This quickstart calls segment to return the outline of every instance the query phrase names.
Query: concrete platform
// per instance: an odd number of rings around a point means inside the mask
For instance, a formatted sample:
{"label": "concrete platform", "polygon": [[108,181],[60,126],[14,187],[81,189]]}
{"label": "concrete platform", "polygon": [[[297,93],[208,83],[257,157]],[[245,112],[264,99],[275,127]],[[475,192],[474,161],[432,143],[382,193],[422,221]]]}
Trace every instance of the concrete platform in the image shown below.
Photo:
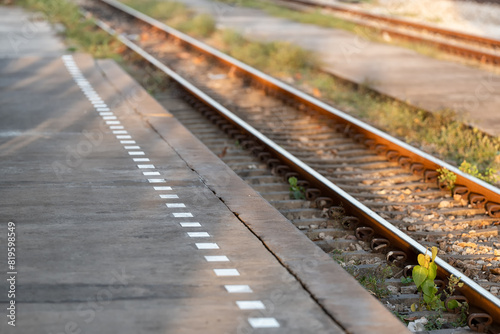
{"label": "concrete platform", "polygon": [[0,58],[14,58],[24,56],[37,56],[44,55],[51,56],[62,55],[66,48],[62,42],[57,38],[54,30],[43,18],[41,14],[37,13],[29,13],[17,7],[10,7],[0,6]]}
{"label": "concrete platform", "polygon": [[[406,329],[387,310],[358,285],[354,280],[250,188],[111,61],[96,61],[85,55],[59,57],[0,59],[0,98],[2,102],[0,132],[1,180],[0,207],[3,214],[1,244],[7,244],[7,222],[16,223],[16,327],[11,327],[4,318],[0,324],[0,333],[203,333],[402,333]],[[0,299],[1,309],[6,310],[8,285],[2,280]],[[2,272],[9,272],[6,261],[1,261]]]}
{"label": "concrete platform", "polygon": [[179,0],[195,10],[213,15],[219,27],[233,29],[254,40],[269,41],[287,41],[316,52],[323,65],[323,69],[341,78],[360,84],[366,85],[381,93],[428,111],[437,111],[447,109],[454,110],[462,114],[468,122],[493,136],[500,136],[500,76],[483,70],[455,63],[435,59],[417,53],[411,50],[387,44],[371,42],[346,31],[299,23],[271,16],[260,10],[224,4],[213,0]]}

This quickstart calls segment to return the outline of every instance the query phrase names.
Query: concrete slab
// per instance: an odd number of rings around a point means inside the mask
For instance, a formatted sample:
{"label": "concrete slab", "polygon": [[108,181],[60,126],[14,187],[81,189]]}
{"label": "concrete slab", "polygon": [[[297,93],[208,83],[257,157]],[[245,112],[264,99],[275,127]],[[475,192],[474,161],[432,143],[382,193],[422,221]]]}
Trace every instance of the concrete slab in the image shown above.
{"label": "concrete slab", "polygon": [[55,56],[62,55],[66,48],[56,34],[53,28],[44,18],[40,13],[35,13],[29,12],[18,7],[0,6],[0,58],[14,58],[26,56]]}
{"label": "concrete slab", "polygon": [[365,84],[382,93],[420,108],[433,112],[445,109],[454,110],[462,114],[469,123],[494,136],[500,136],[500,76],[480,69],[427,57],[410,50],[390,45],[371,42],[345,31],[304,24],[270,16],[263,11],[219,3],[211,0],[179,0],[197,11],[213,15],[219,27],[233,29],[254,40],[271,41],[287,41],[316,52],[324,65],[325,70],[339,77],[361,84]]}

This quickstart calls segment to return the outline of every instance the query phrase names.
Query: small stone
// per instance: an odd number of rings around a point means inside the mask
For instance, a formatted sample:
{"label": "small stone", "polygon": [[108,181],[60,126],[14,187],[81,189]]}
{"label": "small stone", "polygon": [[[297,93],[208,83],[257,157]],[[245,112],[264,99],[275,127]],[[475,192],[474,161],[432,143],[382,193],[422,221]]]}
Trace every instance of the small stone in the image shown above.
{"label": "small stone", "polygon": [[441,201],[438,206],[438,208],[450,208],[452,205],[453,204],[449,201]]}
{"label": "small stone", "polygon": [[490,271],[490,272],[495,275],[500,275],[500,268],[493,268],[488,270]]}
{"label": "small stone", "polygon": [[318,238],[323,240],[324,238],[325,240],[325,234],[326,233],[322,232],[318,234]]}
{"label": "small stone", "polygon": [[398,294],[399,292],[399,291],[398,287],[392,285],[388,285],[387,287],[387,291],[388,290],[393,294]]}
{"label": "small stone", "polygon": [[318,229],[319,226],[314,224],[311,224],[310,227],[312,229]]}
{"label": "small stone", "polygon": [[497,295],[499,292],[499,287],[493,286],[490,288],[490,292],[495,295]]}

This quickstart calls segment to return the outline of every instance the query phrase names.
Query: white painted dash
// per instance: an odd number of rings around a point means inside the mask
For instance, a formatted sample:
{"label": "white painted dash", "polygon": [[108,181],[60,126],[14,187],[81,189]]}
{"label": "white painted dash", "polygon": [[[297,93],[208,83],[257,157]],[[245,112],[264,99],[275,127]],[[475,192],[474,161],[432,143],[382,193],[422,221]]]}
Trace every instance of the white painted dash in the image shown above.
{"label": "white painted dash", "polygon": [[144,155],[146,154],[142,151],[129,151],[129,153],[128,151],[129,155]]}
{"label": "white painted dash", "polygon": [[195,243],[196,247],[201,250],[201,249],[205,250],[206,249],[219,249],[219,246],[215,243]]}
{"label": "white painted dash", "polygon": [[110,108],[96,108],[97,111],[110,111]]}
{"label": "white painted dash", "polygon": [[173,189],[169,186],[156,186],[155,185],[154,190],[159,191],[164,191],[171,190]]}
{"label": "white painted dash", "polygon": [[265,309],[265,306],[261,301],[257,300],[255,301],[236,301],[236,303],[240,309],[245,310],[254,310],[261,309],[259,310]]}
{"label": "white painted dash", "polygon": [[229,258],[228,260],[227,256],[221,255],[223,256],[205,256],[206,261],[209,262],[229,262]]}
{"label": "white painted dash", "polygon": [[133,140],[121,140],[120,143],[123,144],[134,144],[137,142]]}
{"label": "white painted dash", "polygon": [[126,134],[129,133],[125,130],[113,130],[112,133],[115,134]]}
{"label": "white painted dash", "polygon": [[118,125],[120,126],[112,126],[108,127],[112,130],[115,130],[124,129],[124,126]]}
{"label": "white painted dash", "polygon": [[164,179],[148,179],[148,182],[151,183],[164,183],[167,181]]}
{"label": "white painted dash", "polygon": [[106,124],[111,125],[115,125],[120,124],[120,121],[114,120],[116,121],[112,121],[108,120],[107,122],[106,120]]}
{"label": "white painted dash", "polygon": [[272,317],[268,317],[270,318],[248,318],[248,320],[250,324],[253,328],[276,328],[280,327],[280,325],[278,321],[274,318]]}
{"label": "white painted dash", "polygon": [[177,199],[179,198],[178,195],[174,194],[160,194],[159,197],[163,199]]}
{"label": "white painted dash", "polygon": [[213,269],[213,270],[217,276],[239,276],[240,274],[237,269]]}
{"label": "white painted dash", "polygon": [[179,222],[180,226],[185,228],[192,227],[201,227],[201,224],[198,222]]}
{"label": "white painted dash", "polygon": [[154,165],[150,164],[140,164],[142,165],[138,165],[136,166],[140,169],[154,169],[155,167]]}
{"label": "white painted dash", "polygon": [[188,236],[193,238],[200,237],[210,237],[210,235],[206,232],[187,232]]}
{"label": "white painted dash", "polygon": [[103,116],[101,117],[105,120],[115,120],[118,118],[115,116]]}
{"label": "white painted dash", "polygon": [[166,206],[169,208],[184,208],[186,207],[184,203],[166,203]]}
{"label": "white painted dash", "polygon": [[194,216],[190,213],[173,213],[173,216],[179,218],[192,217]]}
{"label": "white painted dash", "polygon": [[143,172],[143,175],[148,176],[159,176],[160,174],[160,172]]}
{"label": "white painted dash", "polygon": [[99,115],[102,116],[113,116],[113,113],[111,112],[99,112]]}
{"label": "white painted dash", "polygon": [[129,135],[117,135],[116,138],[119,139],[131,139],[131,136]]}
{"label": "white painted dash", "polygon": [[107,108],[107,104],[95,104],[94,107],[99,108]]}
{"label": "white painted dash", "polygon": [[228,293],[253,293],[253,290],[247,285],[227,285],[223,286],[225,287]]}
{"label": "white painted dash", "polygon": [[148,158],[133,158],[133,161],[136,162],[148,162],[151,160]]}
{"label": "white painted dash", "polygon": [[131,149],[140,149],[140,146],[138,146],[134,145],[136,146],[124,146],[124,148],[128,150]]}

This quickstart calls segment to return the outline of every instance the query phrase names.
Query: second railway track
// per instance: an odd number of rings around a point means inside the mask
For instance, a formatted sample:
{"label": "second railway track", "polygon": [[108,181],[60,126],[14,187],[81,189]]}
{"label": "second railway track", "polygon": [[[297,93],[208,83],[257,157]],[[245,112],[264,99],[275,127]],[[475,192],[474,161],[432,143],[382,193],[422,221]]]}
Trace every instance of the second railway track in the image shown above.
{"label": "second railway track", "polygon": [[[175,114],[184,123],[243,177],[324,250],[333,253],[350,250],[362,252],[371,249],[379,253],[366,263],[387,260],[402,267],[416,263],[416,256],[430,246],[437,246],[440,250],[438,262],[440,278],[445,281],[450,274],[461,276],[466,285],[461,291],[468,299],[471,306],[470,327],[482,330],[490,320],[494,322],[489,328],[492,333],[499,331],[500,307],[499,295],[500,277],[496,271],[500,264],[498,225],[500,218],[500,193],[498,189],[469,177],[454,168],[360,122],[296,90],[114,1],[107,0],[100,2],[84,1],[84,8],[101,21],[101,27],[121,34],[121,41],[179,82],[186,91],[187,101],[227,134],[229,139],[223,137],[197,117],[183,111]],[[445,167],[457,174],[457,187],[452,195],[437,184],[437,167]],[[288,186],[284,180],[297,177],[308,201],[290,200]],[[259,160],[251,160],[248,152],[254,153]]]}
{"label": "second railway track", "polygon": [[430,45],[444,52],[463,58],[469,59],[494,66],[500,66],[500,40],[466,33],[459,31],[443,28],[436,25],[425,24],[414,21],[387,15],[380,15],[356,8],[351,5],[346,5],[325,0],[276,0],[279,3],[286,6],[298,6],[299,9],[316,8],[321,8],[332,14],[361,26],[382,33],[387,40],[393,38]]}

